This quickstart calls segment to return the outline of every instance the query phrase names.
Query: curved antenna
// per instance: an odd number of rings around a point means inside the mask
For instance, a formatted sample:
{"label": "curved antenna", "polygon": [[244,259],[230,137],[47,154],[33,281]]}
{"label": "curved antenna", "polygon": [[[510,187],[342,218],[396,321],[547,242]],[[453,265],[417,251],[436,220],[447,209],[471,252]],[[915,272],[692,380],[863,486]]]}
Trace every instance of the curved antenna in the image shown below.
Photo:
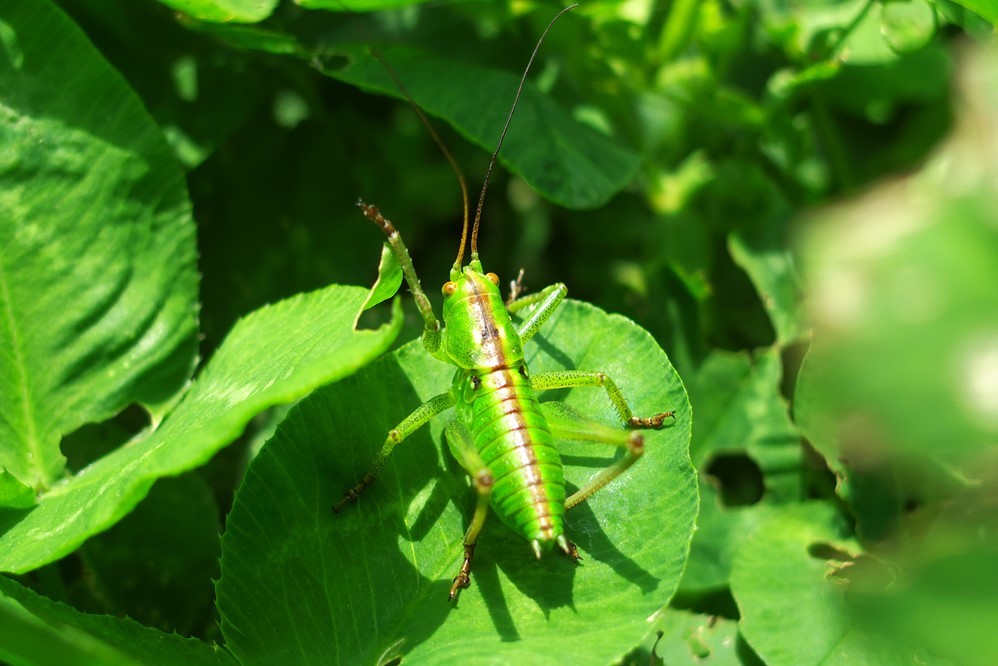
{"label": "curved antenna", "polygon": [[463,219],[461,239],[455,264],[455,268],[460,268],[467,239],[469,216],[469,197],[465,179],[457,162],[422,110],[410,94],[397,74],[377,47],[371,45],[370,50],[372,55],[379,61],[413,109],[421,122],[448,161],[458,180],[461,190],[463,206]]}
{"label": "curved antenna", "polygon": [[[471,237],[471,256],[473,261],[478,258],[477,239],[483,205],[491,174],[509,127],[528,74],[534,60],[544,39],[556,21],[563,15],[578,6],[578,2],[561,10],[549,23],[539,38],[521,78],[515,97],[497,146],[491,157],[476,210]],[[463,252],[463,243],[462,245],[462,253],[458,253],[460,258]]]}

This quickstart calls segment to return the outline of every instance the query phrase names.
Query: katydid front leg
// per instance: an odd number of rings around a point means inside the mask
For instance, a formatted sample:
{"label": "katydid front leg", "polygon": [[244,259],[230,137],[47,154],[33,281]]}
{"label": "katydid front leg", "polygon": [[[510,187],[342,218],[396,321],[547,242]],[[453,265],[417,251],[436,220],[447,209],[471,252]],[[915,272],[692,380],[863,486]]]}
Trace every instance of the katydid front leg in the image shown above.
{"label": "katydid front leg", "polygon": [[441,336],[441,322],[436,318],[429,301],[422,288],[408,251],[398,232],[390,220],[384,217],[376,206],[359,201],[357,203],[365,217],[376,224],[385,233],[390,248],[398,261],[404,277],[409,287],[419,312],[424,322],[424,330],[422,336],[424,348],[433,355],[440,348]]}

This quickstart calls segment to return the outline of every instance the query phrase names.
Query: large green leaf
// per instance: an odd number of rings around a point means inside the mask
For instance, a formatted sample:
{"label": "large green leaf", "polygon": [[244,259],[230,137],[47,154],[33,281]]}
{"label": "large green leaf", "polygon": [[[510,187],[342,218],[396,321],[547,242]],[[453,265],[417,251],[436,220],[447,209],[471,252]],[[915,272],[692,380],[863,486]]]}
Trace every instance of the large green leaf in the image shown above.
{"label": "large green leaf", "polygon": [[914,645],[897,643],[870,631],[856,619],[846,600],[851,583],[849,577],[860,556],[859,545],[847,535],[846,525],[831,504],[811,503],[784,507],[770,515],[746,541],[736,557],[731,576],[731,587],[741,615],[740,626],[742,634],[763,660],[771,666],[810,664],[868,664],[880,666],[892,664],[933,663]]}
{"label": "large green leaf", "polygon": [[0,571],[23,572],[57,559],[77,548],[86,538],[111,526],[134,507],[158,477],[178,474],[203,464],[218,450],[238,436],[248,421],[268,406],[296,400],[321,385],[350,374],[384,351],[398,333],[401,316],[376,330],[354,330],[354,323],[370,293],[367,289],[334,285],[318,292],[301,295],[257,311],[239,321],[175,411],[150,435],[117,449],[81,471],[74,478],[46,493],[32,510],[0,513]]}
{"label": "large green leaf", "polygon": [[0,468],[41,492],[63,476],[64,464],[59,438],[86,423],[104,420],[134,401],[146,405],[157,419],[193,370],[197,339],[195,238],[183,176],[163,138],[137,98],[73,24],[46,0],[10,0],[0,5]]}
{"label": "large green leaf", "polygon": [[[576,121],[545,95],[528,83],[524,88],[499,159],[545,197],[558,204],[570,208],[593,208],[601,205],[630,183],[640,165],[637,155],[617,142]],[[443,118],[470,140],[490,151],[495,149],[519,82],[517,75],[443,58],[409,47],[386,47],[382,54],[418,105],[428,113]],[[342,69],[327,69],[324,73],[346,82],[399,98],[403,95],[382,64],[368,52],[358,49],[349,65]]]}
{"label": "large green leaf", "polygon": [[[667,428],[646,433],[646,455],[620,479],[568,514],[567,529],[584,559],[579,567],[557,554],[536,561],[528,543],[491,517],[479,542],[470,586],[454,607],[446,596],[462,557],[462,539],[474,498],[465,474],[440,442],[448,416],[442,416],[401,444],[379,478],[355,505],[334,516],[330,508],[364,472],[388,430],[421,403],[448,388],[454,369],[427,356],[418,341],[296,406],[252,464],[236,499],[223,540],[222,576],[217,588],[226,644],[246,663],[265,661],[379,663],[403,654],[405,663],[487,662],[606,663],[622,656],[646,634],[648,617],[670,600],[687,557],[697,505],[695,476],[688,454],[691,414],[682,382],[649,335],[629,321],[582,303],[568,301],[527,348],[531,373],[561,368],[602,369],[614,377],[638,414],[674,408],[678,419]],[[619,454],[598,445],[565,442],[562,450],[569,484],[576,487]],[[620,423],[602,390],[578,389],[540,397],[561,399],[586,415],[609,424]]]}
{"label": "large green leaf", "polygon": [[0,576],[0,657],[12,664],[50,665],[106,665],[197,664],[227,666],[236,663],[229,653],[218,646],[145,627],[130,619],[81,613],[70,606],[52,601],[29,590],[4,576]]}

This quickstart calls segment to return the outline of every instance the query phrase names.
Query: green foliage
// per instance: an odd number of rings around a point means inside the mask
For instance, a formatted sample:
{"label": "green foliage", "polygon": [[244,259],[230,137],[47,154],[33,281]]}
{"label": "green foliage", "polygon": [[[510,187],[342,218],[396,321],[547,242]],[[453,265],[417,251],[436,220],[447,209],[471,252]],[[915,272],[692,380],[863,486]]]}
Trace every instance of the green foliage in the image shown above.
{"label": "green foliage", "polygon": [[[471,585],[452,607],[446,599],[474,499],[468,479],[441,443],[444,415],[405,442],[357,505],[337,516],[330,509],[402,417],[448,387],[454,370],[428,357],[413,339],[419,331],[390,253],[375,261],[382,238],[353,206],[358,197],[376,204],[399,227],[434,303],[457,249],[462,200],[451,168],[405,101],[393,75],[427,113],[468,178],[472,207],[527,58],[558,4],[336,0],[3,0],[0,17],[0,660],[12,663],[216,663],[555,662],[648,664],[995,663],[998,470],[998,222],[998,74],[994,2],[939,0],[587,2],[560,20],[542,45],[489,186],[480,244],[484,266],[508,280],[524,267],[528,291],[563,280],[573,296],[527,347],[531,372],[572,367],[610,372],[639,413],[674,408],[676,423],[648,435],[646,454],[630,471],[566,516],[584,562],[534,558],[527,543],[490,518],[478,547]],[[576,488],[614,456],[596,445],[563,444],[569,484]],[[608,425],[618,422],[602,391],[577,389],[544,395]]]}

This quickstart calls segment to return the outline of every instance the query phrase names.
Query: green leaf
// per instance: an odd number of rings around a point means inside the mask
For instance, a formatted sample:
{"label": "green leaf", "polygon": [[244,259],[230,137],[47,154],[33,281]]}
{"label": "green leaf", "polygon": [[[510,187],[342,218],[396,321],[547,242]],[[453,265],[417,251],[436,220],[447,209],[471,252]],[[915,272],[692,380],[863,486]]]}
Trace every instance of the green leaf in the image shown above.
{"label": "green leaf", "polygon": [[895,51],[901,53],[913,52],[927,45],[936,33],[936,16],[932,5],[926,0],[907,0],[903,2],[885,2],[881,7],[881,32],[885,41]]}
{"label": "green leaf", "polygon": [[257,311],[238,322],[180,404],[156,431],[108,454],[50,492],[30,511],[0,514],[0,571],[24,572],[67,555],[90,536],[111,527],[144,497],[157,477],[181,474],[204,463],[217,451],[238,436],[251,418],[268,406],[297,400],[317,387],[346,376],[381,354],[396,337],[401,324],[397,302],[392,322],[374,331],[354,331],[354,323],[370,290],[335,285],[319,291],[297,296]]}
{"label": "green leaf", "polygon": [[779,393],[782,365],[778,348],[771,348],[751,357],[745,353],[714,352],[688,381],[691,399],[696,410],[698,426],[691,444],[691,454],[695,465],[702,471],[707,469],[711,460],[720,455],[745,453],[756,463],[762,473],[765,490],[771,500],[784,501],[801,498],[800,468],[801,464],[800,436],[790,420],[786,402]]}
{"label": "green leaf", "polygon": [[38,491],[50,487],[63,476],[65,462],[59,447],[60,437],[89,422],[103,421],[135,401],[145,405],[157,420],[192,372],[197,342],[195,237],[183,176],[166,143],[138,99],[71,22],[46,0],[11,0],[0,7],[0,221],[0,467]]}
{"label": "green leaf", "polygon": [[690,556],[681,584],[680,593],[689,598],[725,589],[729,586],[732,566],[735,556],[744,541],[772,511],[773,504],[763,503],[744,506],[725,506],[717,487],[701,479],[700,488],[700,509],[697,519],[697,529],[691,547]]}
{"label": "green leaf", "polygon": [[998,606],[992,602],[998,594],[998,572],[994,565],[998,558],[998,518],[994,510],[994,488],[990,486],[943,505],[935,505],[927,512],[932,514],[928,520],[916,513],[910,516],[917,530],[927,530],[916,547],[901,553],[900,566],[891,568],[887,582],[870,577],[859,592],[863,595],[856,605],[858,621],[888,632],[902,642],[923,644],[957,664],[992,664],[998,662],[998,647],[993,639],[993,629],[998,621]]}
{"label": "green leaf", "polygon": [[21,509],[31,507],[35,501],[35,493],[34,489],[18,480],[16,477],[4,469],[0,468],[0,507],[9,507],[17,509]]}
{"label": "green leaf", "polygon": [[[538,192],[553,202],[568,208],[594,208],[602,205],[631,182],[640,164],[637,155],[609,138],[576,121],[528,82],[524,88],[499,158],[510,170],[521,176]],[[386,47],[382,54],[422,110],[448,121],[468,139],[491,152],[496,146],[519,82],[519,76],[435,56],[424,51],[406,47]],[[355,53],[350,65],[340,70],[323,70],[327,75],[376,92],[399,98],[405,98],[382,64],[367,51]]]}
{"label": "green leaf", "polygon": [[660,613],[648,635],[642,642],[641,646],[623,662],[624,666],[630,666],[700,664],[711,666],[754,666],[758,661],[738,635],[738,626],[736,621],[713,615],[699,614],[667,608]]}
{"label": "green leaf", "polygon": [[891,664],[932,663],[923,653],[908,644],[895,644],[881,636],[869,632],[854,617],[846,602],[846,592],[850,585],[847,572],[859,553],[859,545],[848,536],[845,523],[830,504],[810,503],[783,507],[762,524],[746,541],[736,557],[731,577],[731,589],[739,608],[741,633],[765,663],[773,666],[807,664],[868,664],[880,666]]}
{"label": "green leaf", "polygon": [[368,298],[363,305],[364,310],[371,309],[396,294],[401,286],[403,276],[401,268],[389,244],[385,243],[382,247],[379,274],[378,278],[371,290]]}
{"label": "green leaf", "polygon": [[785,346],[801,338],[804,333],[801,310],[802,292],[790,251],[786,246],[783,225],[771,220],[764,224],[755,225],[751,228],[739,227],[728,236],[728,246],[735,263],[744,269],[754,284],[775,331],[777,343]]}
{"label": "green leaf", "polygon": [[701,506],[689,562],[682,581],[682,592],[689,596],[727,587],[733,558],[743,540],[768,513],[767,505],[797,500],[803,496],[802,455],[800,437],[789,418],[787,404],[779,392],[782,370],[779,349],[772,348],[752,357],[743,353],[715,352],[704,361],[697,373],[688,377],[687,385],[697,417],[697,424],[691,444],[691,455],[701,474]]}
{"label": "green leaf", "polygon": [[[563,304],[547,327],[526,348],[532,373],[568,367],[606,370],[618,383],[637,414],[676,409],[676,422],[660,431],[646,431],[646,454],[624,475],[567,515],[567,531],[584,557],[580,567],[555,554],[536,561],[527,542],[491,517],[477,545],[471,584],[454,607],[446,597],[463,555],[462,540],[474,499],[467,477],[440,441],[448,416],[440,417],[400,445],[375,483],[354,506],[335,516],[330,509],[364,473],[389,429],[425,400],[448,389],[454,369],[428,356],[416,341],[343,382],[315,394],[295,407],[250,467],[230,515],[223,541],[222,574],[217,590],[226,644],[247,664],[264,657],[308,662],[324,659],[349,663],[380,663],[402,655],[406,663],[498,660],[536,663],[609,662],[624,655],[647,631],[647,618],[667,602],[676,588],[688,551],[697,505],[696,479],[687,453],[692,414],[680,379],[650,336],[630,321],[575,301]],[[600,445],[564,442],[562,452],[570,487],[577,487],[619,454]],[[603,390],[577,389],[540,396],[561,399],[585,416],[613,425],[620,423]]]}
{"label": "green leaf", "polygon": [[0,575],[0,658],[15,664],[108,665],[201,664],[232,665],[236,663],[229,653],[219,646],[144,627],[131,619],[81,613],[69,606],[52,601],[29,590],[6,577]]}
{"label": "green leaf", "polygon": [[278,0],[158,0],[163,4],[185,13],[191,17],[200,20],[214,22],[256,23],[268,17],[273,11],[277,4]]}

